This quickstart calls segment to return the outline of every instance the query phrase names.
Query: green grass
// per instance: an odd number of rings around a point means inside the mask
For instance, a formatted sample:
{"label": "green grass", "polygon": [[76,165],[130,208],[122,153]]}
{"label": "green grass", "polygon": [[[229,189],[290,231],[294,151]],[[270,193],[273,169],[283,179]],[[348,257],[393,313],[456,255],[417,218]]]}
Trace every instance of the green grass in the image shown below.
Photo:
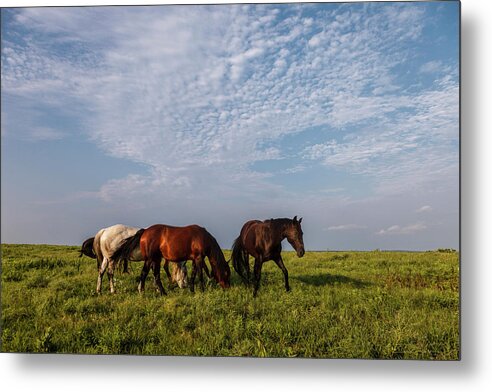
{"label": "green grass", "polygon": [[257,298],[252,298],[252,289],[243,285],[233,271],[231,290],[224,290],[209,281],[204,294],[197,288],[196,294],[181,289],[168,290],[164,272],[163,279],[168,295],[161,298],[153,289],[152,273],[147,280],[147,291],[142,295],[137,292],[135,279],[139,274],[142,263],[131,263],[129,275],[115,274],[117,294],[110,295],[108,280],[104,278],[102,295],[95,295],[97,273],[95,260],[78,257],[78,247],[37,245],[2,245],[2,352],[47,352],[70,353],[285,357],[422,359],[459,360],[459,255],[452,252],[309,252],[300,260],[291,252],[283,252],[284,261],[290,275],[291,293],[285,293],[282,273],[272,261],[264,265],[260,290]]}

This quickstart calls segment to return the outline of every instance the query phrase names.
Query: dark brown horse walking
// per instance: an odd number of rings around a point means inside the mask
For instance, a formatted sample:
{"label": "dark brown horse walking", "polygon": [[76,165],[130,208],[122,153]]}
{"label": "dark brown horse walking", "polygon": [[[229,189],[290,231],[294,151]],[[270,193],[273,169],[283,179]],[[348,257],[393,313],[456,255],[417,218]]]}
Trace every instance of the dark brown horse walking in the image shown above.
{"label": "dark brown horse walking", "polygon": [[191,291],[194,292],[194,283],[197,272],[199,276],[202,292],[204,289],[203,268],[205,256],[209,259],[212,269],[212,274],[221,287],[226,288],[230,287],[230,269],[216,240],[206,229],[197,225],[182,227],[175,227],[161,224],[157,224],[145,229],[141,229],[132,237],[126,240],[113,256],[116,260],[125,259],[139,245],[144,261],[144,265],[140,276],[138,290],[143,291],[147,275],[152,267],[155,282],[161,294],[165,294],[160,278],[160,264],[162,258],[174,262],[192,260],[193,264],[190,286]]}
{"label": "dark brown horse walking", "polygon": [[265,220],[266,221],[253,220],[245,223],[238,238],[234,242],[232,249],[232,258],[234,269],[246,282],[250,283],[250,276],[249,255],[253,256],[255,260],[254,269],[254,288],[253,295],[256,296],[260,283],[262,264],[266,261],[273,260],[282,271],[284,275],[286,291],[290,290],[288,279],[288,273],[281,256],[281,252],[282,248],[281,243],[286,237],[288,241],[296,251],[298,257],[302,257],[305,253],[303,241],[303,233],[301,227],[302,217],[298,221],[296,216],[292,219],[284,218]]}

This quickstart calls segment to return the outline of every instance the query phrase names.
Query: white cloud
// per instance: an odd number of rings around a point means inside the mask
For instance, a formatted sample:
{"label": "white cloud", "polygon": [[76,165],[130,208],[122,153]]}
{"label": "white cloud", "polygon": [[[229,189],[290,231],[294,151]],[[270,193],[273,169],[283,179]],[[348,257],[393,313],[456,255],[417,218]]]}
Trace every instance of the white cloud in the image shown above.
{"label": "white cloud", "polygon": [[285,172],[288,173],[297,173],[305,171],[307,168],[307,166],[303,164],[299,164],[292,167],[285,169]]}
{"label": "white cloud", "polygon": [[361,229],[365,229],[366,227],[365,225],[353,224],[343,224],[345,225],[331,226],[326,228],[325,230],[330,231],[344,231]]}
{"label": "white cloud", "polygon": [[322,38],[322,34],[318,34],[316,35],[315,35],[309,39],[308,44],[310,46],[318,46],[321,42]]}
{"label": "white cloud", "polygon": [[438,61],[434,60],[423,64],[420,68],[420,72],[425,73],[433,73],[441,71],[444,67],[444,66],[441,61]]}
{"label": "white cloud", "polygon": [[[115,198],[127,198],[132,195],[134,195],[146,186],[148,180],[143,176],[131,174],[125,178],[112,180],[105,184],[97,194],[102,199],[106,201],[111,201]],[[94,196],[93,194],[88,196]]]}
{"label": "white cloud", "polygon": [[[176,7],[30,8],[17,11],[16,24],[32,32],[25,46],[6,39],[2,55],[2,89],[8,94],[44,102],[48,107],[74,111],[82,107],[80,121],[89,138],[108,154],[145,164],[149,170],[148,176],[129,175],[125,178],[108,182],[99,193],[107,201],[114,195],[129,195],[175,185],[180,189],[192,189],[205,193],[235,194],[237,188],[252,195],[265,189],[280,191],[281,187],[268,183],[269,173],[254,173],[249,166],[258,160],[283,158],[283,152],[278,147],[262,148],[262,143],[315,126],[325,125],[341,129],[350,125],[370,122],[379,124],[356,138],[319,144],[305,148],[305,158],[322,160],[323,164],[383,178],[379,186],[395,189],[394,178],[410,179],[415,171],[426,177],[424,170],[434,160],[430,167],[436,175],[449,167],[445,150],[438,154],[431,148],[413,152],[418,142],[432,140],[436,134],[443,140],[455,139],[454,116],[457,86],[449,81],[420,94],[394,95],[398,88],[392,74],[392,67],[402,61],[401,42],[416,40],[421,32],[423,8],[418,6],[390,5],[383,7],[384,13],[347,12],[343,7],[334,11],[327,7],[323,18],[303,18],[299,11],[282,20],[276,7],[232,5],[220,7]],[[373,165],[374,157],[392,159],[398,164],[389,169],[383,162]],[[397,158],[404,153],[410,157],[411,167],[402,168]],[[292,173],[303,169],[306,164],[300,163],[285,171]],[[364,90],[376,91],[379,96],[365,96]],[[409,111],[407,115],[398,117],[396,113],[402,108]],[[62,43],[70,48],[62,53],[56,47]],[[423,152],[431,154],[419,164]]]}
{"label": "white cloud", "polygon": [[416,210],[416,212],[420,213],[425,212],[429,212],[433,210],[431,206],[427,205],[425,205],[421,207]]}
{"label": "white cloud", "polygon": [[427,229],[427,226],[423,223],[416,223],[411,225],[403,226],[395,225],[388,227],[389,228],[379,230],[376,234],[381,235],[406,235],[413,234],[420,231]]}
{"label": "white cloud", "polygon": [[335,124],[361,123],[365,128],[354,134],[348,134],[341,140],[331,140],[306,147],[303,152],[304,158],[319,161],[324,165],[341,169],[372,178],[378,183],[374,191],[383,194],[399,193],[411,190],[427,188],[431,186],[435,189],[454,188],[457,183],[458,151],[456,145],[458,138],[459,89],[456,83],[443,79],[433,87],[413,95],[373,97],[352,100],[348,99],[335,102],[334,109],[336,113]]}

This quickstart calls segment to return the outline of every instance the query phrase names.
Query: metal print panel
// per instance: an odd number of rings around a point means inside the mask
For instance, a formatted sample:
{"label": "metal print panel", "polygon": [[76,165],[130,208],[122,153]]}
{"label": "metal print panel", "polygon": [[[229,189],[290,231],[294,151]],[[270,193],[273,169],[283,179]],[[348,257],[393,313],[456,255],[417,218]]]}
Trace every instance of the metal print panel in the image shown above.
{"label": "metal print panel", "polygon": [[392,2],[7,8],[1,9],[2,211],[2,347],[2,352],[102,354],[452,360],[460,359],[459,300],[459,50],[460,2]]}

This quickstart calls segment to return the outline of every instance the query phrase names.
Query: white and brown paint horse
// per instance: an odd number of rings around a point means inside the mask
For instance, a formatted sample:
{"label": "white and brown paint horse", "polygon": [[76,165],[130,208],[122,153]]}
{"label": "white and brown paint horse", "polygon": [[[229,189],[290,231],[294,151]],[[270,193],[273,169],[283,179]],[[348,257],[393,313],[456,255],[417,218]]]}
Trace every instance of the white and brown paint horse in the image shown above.
{"label": "white and brown paint horse", "polygon": [[[111,293],[115,292],[113,277],[116,262],[112,257],[115,250],[119,248],[126,239],[135,235],[139,228],[131,227],[119,224],[100,230],[94,238],[89,238],[84,242],[80,251],[80,256],[86,255],[97,260],[98,272],[97,286],[96,289],[97,293],[101,293],[102,278],[107,269]],[[169,263],[166,259],[163,267],[169,279],[170,285],[176,284],[181,288],[187,287],[187,273],[186,262],[176,263],[171,275],[169,268]],[[127,261],[144,261],[139,248],[135,248],[128,260],[124,261],[126,272]]]}

